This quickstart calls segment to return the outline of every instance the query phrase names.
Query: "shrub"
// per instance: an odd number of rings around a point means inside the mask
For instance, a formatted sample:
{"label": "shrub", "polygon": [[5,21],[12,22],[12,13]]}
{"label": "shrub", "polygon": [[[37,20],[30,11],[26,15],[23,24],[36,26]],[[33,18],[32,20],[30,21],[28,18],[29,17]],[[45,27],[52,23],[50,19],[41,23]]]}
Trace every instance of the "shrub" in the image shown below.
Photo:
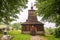
{"label": "shrub", "polygon": [[54,33],[55,37],[59,38],[60,36],[60,27],[59,27],[55,29],[55,35]]}

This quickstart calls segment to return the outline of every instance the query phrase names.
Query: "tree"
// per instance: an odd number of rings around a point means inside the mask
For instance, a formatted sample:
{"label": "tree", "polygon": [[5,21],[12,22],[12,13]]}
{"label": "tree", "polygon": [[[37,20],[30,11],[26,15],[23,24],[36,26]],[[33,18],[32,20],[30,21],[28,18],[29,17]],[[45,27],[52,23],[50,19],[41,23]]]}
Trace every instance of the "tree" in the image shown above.
{"label": "tree", "polygon": [[20,31],[21,27],[21,23],[15,23],[11,24],[11,26],[14,30],[14,28],[18,30],[19,29]]}
{"label": "tree", "polygon": [[60,24],[60,0],[35,0],[37,1],[36,4],[35,4],[38,9],[37,12],[39,16],[43,16],[42,20],[46,20],[50,22],[51,20],[51,22],[55,22],[58,27]]}
{"label": "tree", "polygon": [[28,1],[29,0],[0,0],[0,22],[2,22],[6,24],[7,24],[16,19],[17,18],[18,18],[17,14],[19,14],[19,9],[20,11],[28,6],[26,6],[26,5]]}

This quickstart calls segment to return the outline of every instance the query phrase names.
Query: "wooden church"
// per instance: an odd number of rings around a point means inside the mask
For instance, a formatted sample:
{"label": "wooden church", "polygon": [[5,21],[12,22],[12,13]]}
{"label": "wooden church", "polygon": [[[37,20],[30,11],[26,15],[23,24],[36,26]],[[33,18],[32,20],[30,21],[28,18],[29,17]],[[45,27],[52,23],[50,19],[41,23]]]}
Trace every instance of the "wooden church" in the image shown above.
{"label": "wooden church", "polygon": [[[26,21],[26,23],[25,21],[22,25],[21,23],[22,27],[22,33],[29,33],[30,35],[31,31],[35,30],[35,33],[38,34],[44,34],[44,24],[40,22],[37,20],[37,16],[35,14],[34,16],[35,10],[34,11],[33,7],[32,5],[30,10],[28,10],[28,19]],[[35,28],[35,29],[34,30],[34,28]]]}

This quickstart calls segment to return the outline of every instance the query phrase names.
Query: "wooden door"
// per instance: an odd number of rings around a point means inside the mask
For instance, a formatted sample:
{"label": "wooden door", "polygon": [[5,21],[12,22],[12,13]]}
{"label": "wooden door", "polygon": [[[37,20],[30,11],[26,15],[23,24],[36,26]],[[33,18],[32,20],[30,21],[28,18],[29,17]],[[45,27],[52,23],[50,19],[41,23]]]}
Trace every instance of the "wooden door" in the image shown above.
{"label": "wooden door", "polygon": [[32,25],[30,33],[33,35],[36,35],[37,28],[33,26]]}

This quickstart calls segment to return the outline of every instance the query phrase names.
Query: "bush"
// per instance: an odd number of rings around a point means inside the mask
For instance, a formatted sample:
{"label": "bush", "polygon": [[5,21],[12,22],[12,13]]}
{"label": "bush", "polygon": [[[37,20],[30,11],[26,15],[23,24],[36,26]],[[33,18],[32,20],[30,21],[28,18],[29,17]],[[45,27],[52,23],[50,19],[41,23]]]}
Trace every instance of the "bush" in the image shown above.
{"label": "bush", "polygon": [[50,27],[49,28],[45,28],[45,33],[51,35],[55,34],[54,33],[54,31],[55,29]]}
{"label": "bush", "polygon": [[55,29],[55,35],[54,33],[55,37],[60,38],[60,27],[59,27]]}
{"label": "bush", "polygon": [[4,31],[0,30],[0,34],[4,33],[2,32]]}

